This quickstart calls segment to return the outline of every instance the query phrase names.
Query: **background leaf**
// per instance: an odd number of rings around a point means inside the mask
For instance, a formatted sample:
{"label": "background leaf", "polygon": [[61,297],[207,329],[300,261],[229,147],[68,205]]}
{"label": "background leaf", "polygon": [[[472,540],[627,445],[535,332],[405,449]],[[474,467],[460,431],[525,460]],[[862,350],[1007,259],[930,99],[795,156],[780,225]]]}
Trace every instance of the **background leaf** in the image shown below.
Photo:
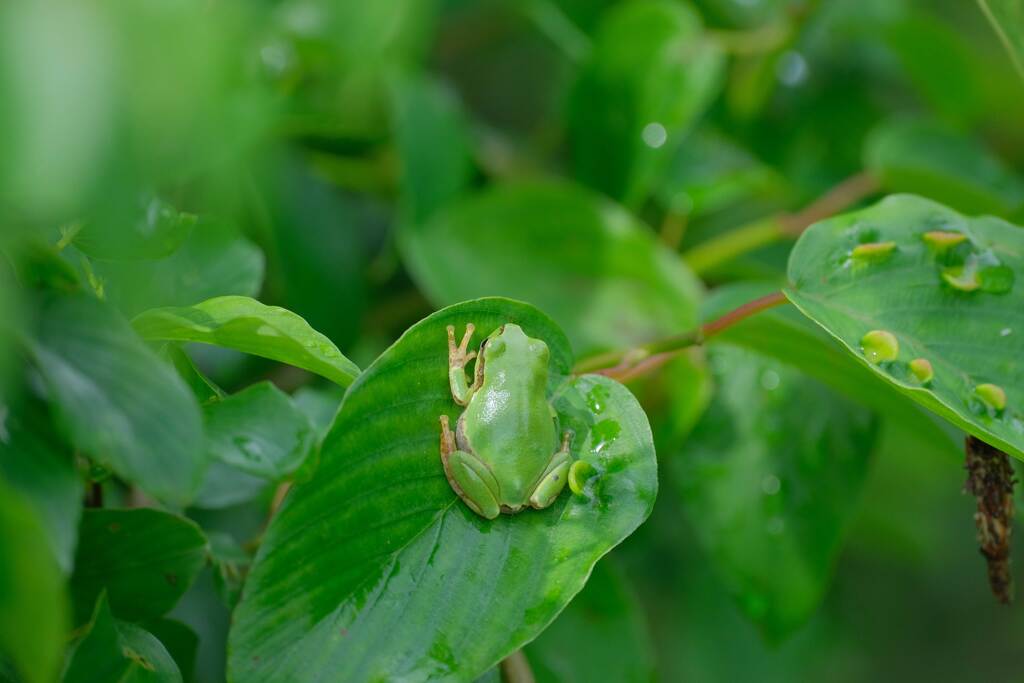
{"label": "background leaf", "polygon": [[700,285],[682,262],[653,238],[644,227],[620,208],[572,184],[548,182],[501,186],[471,197],[442,212],[422,230],[408,233],[403,253],[412,272],[435,302],[450,303],[478,296],[499,295],[514,297],[544,308],[567,331],[578,354],[615,346],[624,346],[695,327]]}
{"label": "background leaf", "polygon": [[63,579],[46,536],[46,530],[28,503],[0,480],[0,660],[7,656],[24,683],[47,683],[54,679],[60,667],[66,629],[67,609]]}
{"label": "background leaf", "polygon": [[207,447],[210,458],[232,466],[251,474],[269,479],[277,479],[291,473],[302,464],[313,445],[315,438],[314,430],[305,414],[298,409],[289,397],[269,382],[260,382],[221,400],[207,404],[203,407],[207,439]]}
{"label": "background leaf", "polygon": [[40,299],[38,325],[28,347],[46,386],[57,416],[71,444],[91,458],[138,485],[149,494],[172,503],[185,504],[194,494],[205,461],[201,446],[202,428],[198,405],[189,389],[169,365],[161,361],[115,311],[101,302],[85,295],[67,296],[48,295]]}
{"label": "background leaf", "polygon": [[66,683],[93,683],[97,681],[116,681],[120,683],[181,683],[182,677],[172,656],[156,637],[136,625],[115,620],[105,598],[101,594],[84,635],[73,647],[62,681]]}
{"label": "background leaf", "polygon": [[[1024,230],[993,217],[967,218],[939,204],[918,197],[896,195],[866,209],[819,222],[802,235],[790,258],[788,298],[801,310],[839,340],[845,347],[877,374],[904,393],[966,431],[1018,457],[1024,458],[1024,365],[1019,361],[1024,353],[1024,305]],[[895,360],[869,363],[861,347],[864,336],[874,330],[891,332],[900,345]],[[923,237],[931,230],[958,234],[964,241],[939,253]],[[987,406],[976,387],[986,384],[999,385],[1005,392],[1005,407]],[[961,268],[968,268],[970,278],[977,278],[977,290],[965,291],[966,283],[955,287],[946,280]],[[910,360],[927,359],[935,375],[924,383],[909,370]],[[859,258],[852,251],[862,244],[892,244],[879,257]]]}
{"label": "background leaf", "polygon": [[117,510],[113,509],[86,509],[83,514],[71,586],[76,624],[87,620],[99,595],[105,590],[112,611],[120,618],[133,621],[143,621],[161,616],[171,609],[186,591],[205,562],[207,542],[199,528],[189,520],[168,513],[150,509]]}
{"label": "background leaf", "polygon": [[642,610],[624,576],[609,556],[596,565],[585,587],[542,634],[524,649],[537,681],[541,683],[570,683],[602,680],[641,683],[655,680],[652,648]]}
{"label": "background leaf", "polygon": [[955,209],[970,213],[992,213],[1004,216],[1010,215],[1024,204],[1024,181],[1003,162],[977,141],[938,124],[905,119],[888,122],[876,129],[866,141],[865,154],[866,166],[875,172],[888,192],[906,192],[920,194],[939,201]]}
{"label": "background leaf", "polygon": [[570,95],[567,110],[567,126],[576,177],[632,207],[640,203],[697,116],[709,105],[721,84],[724,60],[718,46],[702,34],[701,18],[689,5],[663,0],[642,0],[619,5],[607,13],[595,35],[592,50]]}
{"label": "background leaf", "polygon": [[707,412],[695,428],[682,453],[673,460],[673,474],[697,536],[741,608],[775,640],[787,635],[809,618],[824,595],[845,530],[864,482],[877,431],[877,422],[869,411],[829,392],[822,385],[777,362],[728,345],[719,345],[708,352],[718,387]]}
{"label": "background leaf", "polygon": [[978,0],[980,6],[990,21],[994,29],[1003,43],[1019,73],[1024,77],[1024,4],[1019,0]]}
{"label": "background leaf", "polygon": [[236,226],[203,218],[180,247],[164,259],[141,261],[94,261],[91,266],[101,281],[107,298],[127,316],[133,316],[149,308],[191,305],[216,296],[231,295],[254,296],[259,292],[264,273],[264,258],[261,249],[240,235]]}
{"label": "background leaf", "polygon": [[[438,449],[438,415],[458,415],[446,384],[445,325],[477,324],[477,343],[491,330],[510,320],[550,344],[553,389],[564,381],[572,361],[566,339],[550,320],[529,306],[502,299],[484,299],[446,308],[413,327],[366,371],[348,393],[322,451],[322,462],[313,481],[294,487],[264,537],[235,617],[231,638],[230,679],[253,682],[302,675],[305,680],[396,678],[409,675],[438,680],[470,680],[537,635],[582,587],[594,563],[642,522],[652,507],[656,488],[656,465],[647,421],[626,389],[606,379],[587,376],[563,386],[557,406],[562,423],[575,431],[573,453],[593,464],[600,474],[580,497],[566,491],[551,508],[485,521],[458,500],[443,474]],[[504,625],[502,629],[480,629],[480,613]]]}
{"label": "background leaf", "polygon": [[225,296],[208,300],[190,307],[154,309],[141,314],[132,322],[137,331],[146,339],[214,344],[290,364],[323,376],[342,386],[348,386],[359,373],[359,369],[341,353],[328,338],[312,329],[302,318],[285,309],[265,305],[251,298],[235,296]]}
{"label": "background leaf", "polygon": [[67,574],[71,572],[84,488],[71,457],[70,449],[58,439],[54,432],[45,405],[35,399],[24,398],[0,407],[0,476],[27,500],[46,529],[46,538],[62,571]]}

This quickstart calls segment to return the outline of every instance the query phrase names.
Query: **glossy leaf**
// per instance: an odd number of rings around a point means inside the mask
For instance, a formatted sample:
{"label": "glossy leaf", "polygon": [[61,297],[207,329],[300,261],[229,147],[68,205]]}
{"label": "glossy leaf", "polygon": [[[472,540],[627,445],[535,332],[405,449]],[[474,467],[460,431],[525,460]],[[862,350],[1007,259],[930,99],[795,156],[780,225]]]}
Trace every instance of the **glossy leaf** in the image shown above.
{"label": "glossy leaf", "polygon": [[172,368],[157,357],[114,310],[89,296],[46,296],[39,301],[39,323],[29,344],[30,352],[45,382],[58,420],[72,446],[154,496],[175,504],[185,504],[195,492],[203,465],[201,416],[195,398]]}
{"label": "glossy leaf", "polygon": [[872,413],[840,397],[788,367],[748,351],[722,345],[709,351],[718,387],[712,402],[675,464],[674,477],[699,540],[742,609],[773,639],[782,638],[809,618],[824,594],[844,533],[864,482],[878,427]]}
{"label": "glossy leaf", "polygon": [[477,296],[498,295],[515,297],[540,307],[566,329],[576,352],[585,353],[610,347],[623,347],[695,327],[700,284],[678,257],[656,242],[647,229],[619,207],[571,184],[549,182],[500,186],[453,205],[404,242],[403,256],[418,281],[435,303],[452,303]]}
{"label": "glossy leaf", "polygon": [[1020,0],[978,0],[980,6],[1009,53],[1010,57],[1020,74],[1024,77],[1024,3]]}
{"label": "glossy leaf", "polygon": [[72,648],[61,683],[95,683],[100,680],[122,683],[181,683],[182,677],[172,656],[156,637],[134,624],[115,620],[105,597],[100,595],[83,636]]}
{"label": "glossy leaf", "polygon": [[204,218],[196,226],[182,246],[171,255],[157,260],[143,261],[94,261],[91,266],[101,283],[106,297],[126,315],[133,316],[145,310],[156,307],[191,305],[216,296],[231,295],[254,296],[259,292],[264,274],[264,258],[260,249],[240,235],[236,227]]}
{"label": "glossy leaf", "polygon": [[120,618],[135,621],[141,621],[161,616],[171,609],[188,588],[205,562],[207,545],[206,538],[194,523],[176,515],[152,509],[141,508],[128,510],[104,509],[85,509],[82,519],[71,587],[76,623],[81,623],[87,619],[98,596],[105,590],[113,612]]}
{"label": "glossy leaf", "polygon": [[[878,376],[849,354],[839,342],[794,307],[787,306],[761,312],[728,328],[708,341],[711,346],[721,343],[740,346],[799,370],[844,396],[884,416],[893,430],[902,434],[909,444],[951,461],[959,461],[962,457],[962,432],[926,409],[910,401],[895,387]],[[713,320],[746,303],[777,290],[769,284],[746,282],[719,287],[705,300],[704,321]]]}
{"label": "glossy leaf", "polygon": [[274,479],[287,475],[301,465],[315,442],[314,430],[305,414],[299,410],[290,397],[282,392],[269,382],[260,382],[224,399],[207,404],[203,407],[209,457],[254,475]]}
{"label": "glossy leaf", "polygon": [[359,373],[359,369],[341,353],[329,339],[311,328],[305,320],[288,310],[263,304],[251,298],[238,296],[225,296],[208,300],[190,307],[152,309],[136,317],[132,324],[145,339],[186,342],[198,342],[216,345],[290,364],[323,376],[342,386],[348,386]]}
{"label": "glossy leaf", "polygon": [[[804,233],[792,253],[789,266],[791,285],[785,293],[798,308],[829,332],[874,373],[916,401],[970,433],[1017,457],[1024,458],[1024,371],[1020,362],[1024,349],[1024,230],[994,217],[967,218],[937,203],[909,195],[896,195],[866,209],[820,222]],[[898,346],[895,360],[871,362],[862,348],[866,335],[876,331],[891,333]],[[911,361],[924,358],[934,370],[933,378],[923,382],[912,371]],[[986,396],[989,384],[1004,393],[1005,405]]]}
{"label": "glossy leaf", "polygon": [[440,84],[419,76],[407,76],[397,79],[393,87],[392,101],[395,131],[402,167],[403,212],[405,221],[415,225],[425,222],[431,215],[461,194],[469,184],[473,170],[468,127],[455,95]]}
{"label": "glossy leaf", "polygon": [[0,477],[25,497],[46,529],[46,538],[63,573],[71,572],[84,488],[71,457],[70,449],[55,436],[47,409],[38,401],[24,398],[19,401],[0,406]]}
{"label": "glossy leaf", "polygon": [[[551,320],[529,306],[503,299],[480,299],[441,310],[411,328],[365,372],[349,391],[322,451],[322,461],[314,479],[294,487],[265,534],[236,613],[230,639],[229,679],[254,683],[298,677],[311,681],[395,679],[472,680],[539,633],[583,586],[595,562],[636,528],[650,512],[656,491],[656,464],[647,420],[631,395],[616,382],[592,376],[566,380],[572,359],[566,339]],[[512,321],[548,343],[551,354],[550,391],[559,390],[556,406],[562,425],[574,431],[572,454],[592,464],[597,473],[579,496],[566,490],[550,508],[485,520],[462,503],[446,480],[439,458],[439,415],[458,416],[447,382],[446,325],[477,324],[476,343],[497,326]],[[502,629],[481,629],[481,613]]]}
{"label": "glossy leaf", "polygon": [[973,213],[993,213],[1006,216],[1024,204],[1024,181],[1003,162],[975,140],[933,123],[909,120],[897,120],[885,124],[874,131],[867,141],[865,150],[866,164],[877,174],[888,191],[917,193],[942,202],[958,210]]}
{"label": "glossy leaf", "polygon": [[[65,638],[67,608],[64,581],[46,536],[47,531],[27,501],[0,480],[0,662],[6,658],[25,683],[48,683],[54,679],[60,667]],[[0,676],[4,670],[0,663]]]}
{"label": "glossy leaf", "polygon": [[641,203],[690,126],[711,102],[722,82],[724,59],[719,47],[703,34],[699,15],[688,5],[667,0],[643,0],[621,4],[609,11],[596,33],[591,53],[570,95],[567,114],[573,165],[578,179],[631,206]]}
{"label": "glossy leaf", "polygon": [[652,647],[641,607],[622,572],[614,564],[611,558],[605,558],[595,568],[586,586],[550,626],[524,650],[538,683],[586,683],[603,680],[627,683],[648,683],[654,679],[654,661]]}

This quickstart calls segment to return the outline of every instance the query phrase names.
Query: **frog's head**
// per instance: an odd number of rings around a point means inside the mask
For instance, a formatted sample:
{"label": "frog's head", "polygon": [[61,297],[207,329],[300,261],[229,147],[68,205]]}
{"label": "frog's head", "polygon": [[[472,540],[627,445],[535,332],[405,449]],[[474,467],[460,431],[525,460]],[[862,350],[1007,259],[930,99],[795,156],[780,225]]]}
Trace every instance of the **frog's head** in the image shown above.
{"label": "frog's head", "polygon": [[508,359],[517,364],[547,369],[549,355],[548,345],[542,340],[528,337],[519,325],[508,323],[498,328],[484,341],[481,352],[486,363],[502,362],[498,359]]}

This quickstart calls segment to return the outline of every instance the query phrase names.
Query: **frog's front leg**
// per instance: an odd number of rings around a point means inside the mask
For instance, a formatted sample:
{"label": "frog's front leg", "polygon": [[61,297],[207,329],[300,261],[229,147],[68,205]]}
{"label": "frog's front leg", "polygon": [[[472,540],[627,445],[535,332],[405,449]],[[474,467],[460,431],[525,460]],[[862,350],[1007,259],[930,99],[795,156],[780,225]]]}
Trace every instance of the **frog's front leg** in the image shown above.
{"label": "frog's front leg", "polygon": [[467,352],[469,343],[475,329],[474,324],[468,323],[464,335],[459,345],[455,344],[455,329],[452,325],[447,326],[447,332],[449,356],[449,377],[451,390],[454,400],[460,405],[467,405],[471,396],[479,387],[482,382],[482,365],[479,359],[477,363],[473,384],[468,386],[465,369],[466,365],[477,356],[476,352]]}
{"label": "frog's front leg", "polygon": [[530,505],[536,509],[541,509],[551,505],[561,492],[567,481],[567,476],[572,460],[569,447],[570,443],[570,434],[567,430],[564,435],[560,450],[554,454],[550,463],[529,498]]}
{"label": "frog's front leg", "polygon": [[474,455],[457,449],[454,435],[450,430],[448,417],[443,414],[440,418],[441,426],[441,457],[446,477],[457,494],[470,508],[487,519],[494,519],[500,514],[499,493],[498,483],[490,469]]}

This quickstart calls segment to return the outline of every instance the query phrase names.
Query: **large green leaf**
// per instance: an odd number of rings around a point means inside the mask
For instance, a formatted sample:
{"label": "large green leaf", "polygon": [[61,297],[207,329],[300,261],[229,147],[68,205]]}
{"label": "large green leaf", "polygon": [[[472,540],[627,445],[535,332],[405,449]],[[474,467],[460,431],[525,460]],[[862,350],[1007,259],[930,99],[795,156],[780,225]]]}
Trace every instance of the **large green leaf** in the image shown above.
{"label": "large green leaf", "polygon": [[695,327],[700,284],[675,255],[658,243],[644,226],[619,207],[579,187],[566,183],[547,182],[500,186],[457,203],[441,213],[420,231],[409,231],[403,245],[407,264],[427,293],[436,303],[450,303],[479,296],[498,295],[515,297],[543,308],[568,332],[575,350],[581,354],[610,347],[622,347]]}
{"label": "large green leaf", "polygon": [[59,670],[64,644],[67,613],[66,599],[62,576],[47,539],[47,531],[29,505],[19,494],[0,481],[0,676],[2,676],[2,661],[7,658],[25,683],[50,683]]}
{"label": "large green leaf", "polygon": [[301,317],[283,308],[265,305],[251,298],[239,296],[225,296],[211,299],[189,307],[155,309],[144,312],[132,321],[136,329],[145,339],[156,340],[207,343],[237,350],[293,365],[323,376],[343,386],[348,386],[359,373],[359,369],[326,337],[310,327]]}
{"label": "large green leaf", "polygon": [[201,416],[195,398],[171,366],[161,361],[112,308],[86,295],[67,296],[48,295],[39,300],[37,329],[27,345],[44,379],[59,422],[73,446],[156,497],[177,504],[187,504],[197,487],[203,464]]}
{"label": "large green leaf", "polygon": [[867,140],[865,150],[865,164],[878,175],[884,187],[890,192],[907,192],[919,194],[942,202],[957,210],[973,213],[984,212],[1007,216],[1024,204],[1024,181],[980,143],[962,134],[933,123],[910,120],[894,120],[874,130]]}
{"label": "large green leaf", "polygon": [[87,619],[100,593],[106,590],[111,608],[118,617],[134,621],[140,621],[161,616],[171,609],[188,588],[206,561],[207,540],[197,526],[187,519],[165,512],[145,508],[128,510],[102,509],[86,509],[82,518],[71,588],[76,623],[81,623]]}
{"label": "large green leaf", "polygon": [[642,0],[618,5],[607,14],[595,36],[592,51],[570,95],[567,111],[567,125],[575,173],[581,180],[632,206],[642,201],[688,129],[715,96],[722,80],[724,61],[720,48],[703,34],[699,14],[688,5],[667,0]]}
{"label": "large green leaf", "polygon": [[[655,456],[646,417],[627,390],[610,380],[593,376],[567,379],[572,360],[567,340],[550,319],[529,306],[504,299],[480,299],[441,310],[411,328],[365,372],[349,390],[322,451],[322,460],[314,480],[294,487],[266,532],[237,609],[230,638],[230,679],[242,683],[288,680],[471,680],[541,632],[582,587],[595,562],[636,528],[651,511],[657,486]],[[439,456],[439,415],[458,416],[447,382],[446,325],[462,326],[476,324],[475,344],[499,325],[513,321],[548,344],[551,352],[551,391],[559,390],[556,406],[563,425],[574,431],[572,453],[597,471],[578,495],[566,490],[551,507],[485,521],[459,500],[445,478]],[[482,619],[501,628],[482,628]]]}
{"label": "large green leaf", "polygon": [[82,503],[83,485],[72,462],[70,450],[55,435],[45,405],[34,399],[24,398],[19,401],[5,405],[0,403],[0,476],[24,496],[46,528],[46,537],[61,568],[66,574],[71,571]]}
{"label": "large green leaf", "polygon": [[935,202],[908,195],[895,195],[869,208],[820,222],[804,233],[792,253],[789,265],[790,286],[785,293],[794,304],[834,336],[867,367],[907,395],[968,432],[1020,458],[1024,458],[1024,284],[1024,230],[994,217],[968,218]]}
{"label": "large green leaf", "polygon": [[1011,58],[1019,73],[1024,77],[1024,2],[1020,0],[978,0],[980,6],[1009,53]]}
{"label": "large green leaf", "polygon": [[136,625],[114,619],[105,596],[101,595],[92,611],[92,616],[81,639],[73,645],[61,683],[96,683],[100,681],[123,683],[182,683],[182,676],[172,656],[156,637]]}
{"label": "large green leaf", "polygon": [[654,679],[654,665],[652,647],[641,607],[625,577],[609,558],[605,558],[595,568],[586,586],[550,626],[524,650],[538,683],[587,683],[604,680],[626,683],[648,683]]}
{"label": "large green leaf", "polygon": [[772,639],[782,637],[809,618],[822,598],[845,530],[864,482],[877,431],[877,422],[871,412],[842,398],[789,367],[746,350],[722,344],[709,351],[718,386],[716,394],[680,456],[673,461],[675,478],[698,537],[741,607]]}

